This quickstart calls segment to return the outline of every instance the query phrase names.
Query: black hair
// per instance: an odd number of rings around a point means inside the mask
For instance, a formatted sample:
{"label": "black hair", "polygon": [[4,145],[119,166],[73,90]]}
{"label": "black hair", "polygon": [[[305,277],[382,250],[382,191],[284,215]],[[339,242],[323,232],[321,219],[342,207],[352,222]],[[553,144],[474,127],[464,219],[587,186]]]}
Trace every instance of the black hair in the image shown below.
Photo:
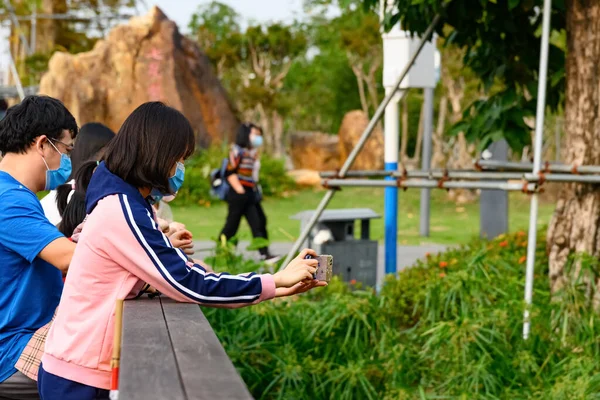
{"label": "black hair", "polygon": [[39,136],[46,135],[49,139],[60,140],[64,130],[68,130],[74,139],[78,132],[77,124],[74,117],[60,101],[53,97],[37,96],[28,96],[20,103],[9,108],[0,122],[0,153],[4,154],[11,153],[24,153]]}
{"label": "black hair", "polygon": [[86,209],[85,200],[87,189],[91,180],[93,173],[100,161],[91,160],[82,164],[75,173],[73,178],[76,183],[72,184],[61,185],[58,189],[57,197],[63,195],[59,190],[68,190],[66,194],[67,198],[74,185],[74,192],[70,201],[65,202],[65,207],[61,213],[62,218],[61,222],[58,226],[59,231],[67,237],[71,236],[78,225],[82,223],[86,216]]}
{"label": "black hair", "polygon": [[235,143],[239,146],[247,149],[251,148],[250,135],[253,128],[258,130],[262,133],[263,132],[262,128],[252,123],[245,122],[241,124],[237,131]]}
{"label": "black hair", "polygon": [[103,124],[99,123],[87,123],[81,127],[78,134],[76,143],[70,155],[72,166],[72,173],[69,179],[70,180],[74,178],[76,172],[83,163],[92,159],[99,159],[102,154],[99,154],[115,136],[115,132]]}
{"label": "black hair", "polygon": [[169,182],[172,169],[178,161],[189,157],[195,151],[195,137],[194,132],[187,118],[180,112],[160,102],[148,102],[140,106],[126,119],[115,138],[109,143],[102,158],[105,162],[108,170],[136,188],[154,188],[163,193],[171,193]]}
{"label": "black hair", "polygon": [[76,190],[67,204],[61,215],[62,219],[58,226],[58,230],[66,237],[71,237],[74,231],[83,221],[86,215],[85,194]]}
{"label": "black hair", "polygon": [[[78,134],[76,145],[71,153],[72,171],[68,181],[74,178],[75,174],[85,161],[99,159],[104,148],[115,135],[111,129],[100,123],[89,123],[82,126]],[[56,200],[59,213],[62,217],[67,204],[68,195],[72,189],[72,184],[64,184],[57,187],[57,193]]]}

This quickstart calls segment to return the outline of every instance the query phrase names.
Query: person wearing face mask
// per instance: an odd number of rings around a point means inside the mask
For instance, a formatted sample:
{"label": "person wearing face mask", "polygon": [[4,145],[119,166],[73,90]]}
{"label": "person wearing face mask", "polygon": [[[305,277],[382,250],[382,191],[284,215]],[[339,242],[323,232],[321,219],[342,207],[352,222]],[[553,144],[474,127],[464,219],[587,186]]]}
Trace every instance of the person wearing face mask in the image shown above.
{"label": "person wearing face mask", "polygon": [[3,156],[0,166],[0,270],[0,373],[0,399],[39,399],[36,382],[15,368],[16,363],[37,330],[50,322],[58,304],[63,287],[62,274],[67,271],[76,245],[65,238],[45,216],[36,193],[46,190],[52,190],[65,183],[71,172],[70,154],[78,129],[74,117],[59,100],[44,96],[28,96],[20,103],[8,109],[0,124],[0,151]]}
{"label": "person wearing face mask", "polygon": [[[258,183],[258,175],[259,165],[258,150],[263,144],[262,128],[250,123],[244,123],[239,128],[236,137],[236,141],[229,154],[229,162],[226,174],[230,189],[226,198],[228,205],[228,213],[225,224],[219,236],[229,240],[237,234],[242,217],[246,218],[254,238],[260,238],[269,239],[266,227],[266,217],[261,205],[261,192]],[[269,264],[275,263],[281,258],[271,254],[268,247],[263,247],[258,250],[262,260]]]}
{"label": "person wearing face mask", "polygon": [[313,250],[305,250],[283,270],[271,275],[253,273],[236,275],[209,272],[201,262],[188,259],[180,249],[174,249],[158,226],[151,206],[158,196],[172,195],[180,189],[184,176],[184,162],[195,150],[195,135],[189,121],[178,111],[159,102],[150,102],[140,106],[126,119],[115,138],[110,142],[86,189],[87,218],[73,257],[55,318],[49,330],[38,376],[39,393],[42,400],[85,400],[108,399],[111,377],[111,357],[113,346],[115,300],[135,297],[147,283],[175,301],[201,304],[205,306],[233,308],[248,306],[273,298],[297,294],[327,284],[312,279],[318,262],[305,256],[317,256]]}

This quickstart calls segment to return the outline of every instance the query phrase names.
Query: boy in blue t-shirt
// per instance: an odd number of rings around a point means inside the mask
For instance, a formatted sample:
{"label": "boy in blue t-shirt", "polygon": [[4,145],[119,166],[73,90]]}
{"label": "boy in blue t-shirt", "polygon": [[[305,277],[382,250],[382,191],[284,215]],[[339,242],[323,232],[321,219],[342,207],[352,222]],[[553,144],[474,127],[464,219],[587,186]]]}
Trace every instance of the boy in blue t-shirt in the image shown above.
{"label": "boy in blue t-shirt", "polygon": [[52,190],[64,183],[71,173],[69,154],[72,149],[78,130],[75,119],[60,101],[46,96],[29,96],[17,105],[9,108],[0,123],[0,152],[4,156],[0,162],[0,289],[0,373],[0,398],[17,399],[39,399],[36,382],[16,370],[14,366],[35,331],[50,321],[59,302],[62,289],[62,274],[67,271],[76,245],[68,240],[45,217],[36,193],[45,190]]}

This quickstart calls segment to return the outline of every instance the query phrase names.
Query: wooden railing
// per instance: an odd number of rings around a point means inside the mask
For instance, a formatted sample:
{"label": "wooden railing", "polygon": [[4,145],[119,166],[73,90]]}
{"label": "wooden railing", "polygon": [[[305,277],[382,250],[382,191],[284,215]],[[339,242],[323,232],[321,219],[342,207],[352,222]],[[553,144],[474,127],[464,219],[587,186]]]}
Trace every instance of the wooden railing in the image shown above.
{"label": "wooden railing", "polygon": [[127,300],[124,305],[121,359],[119,379],[119,400],[250,400],[252,397],[198,305],[192,304],[178,303],[165,298]]}

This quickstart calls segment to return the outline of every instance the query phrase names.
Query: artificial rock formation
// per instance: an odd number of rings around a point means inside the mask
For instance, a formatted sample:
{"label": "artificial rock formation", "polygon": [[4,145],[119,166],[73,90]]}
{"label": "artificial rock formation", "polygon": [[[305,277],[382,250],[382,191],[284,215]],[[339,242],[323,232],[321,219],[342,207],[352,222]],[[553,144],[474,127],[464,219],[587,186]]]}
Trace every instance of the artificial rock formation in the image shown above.
{"label": "artificial rock formation", "polygon": [[219,142],[225,138],[231,141],[239,124],[226,93],[213,71],[208,59],[195,42],[180,34],[175,23],[167,18],[160,9],[154,6],[147,15],[130,19],[129,23],[114,28],[104,40],[99,41],[91,51],[74,55],[56,52],[49,62],[49,70],[42,79],[39,92],[62,100],[76,118],[80,125],[89,122],[103,122],[116,132],[128,115],[142,103],[150,101],[161,101],[181,111],[190,121],[196,133],[197,145],[206,146],[213,142]]}
{"label": "artificial rock formation", "polygon": [[334,170],[340,168],[340,162],[338,144],[338,136],[317,132],[295,132],[290,135],[290,156],[294,169],[304,169],[320,171]]}
{"label": "artificial rock formation", "polygon": [[[339,140],[339,149],[340,159],[343,161],[347,159],[352,150],[358,142],[362,134],[369,122],[369,118],[363,111],[355,110],[347,113],[344,117],[338,134]],[[383,133],[378,125],[371,134],[366,144],[360,152],[351,169],[356,170],[379,170],[383,169],[384,163],[384,150]]]}

